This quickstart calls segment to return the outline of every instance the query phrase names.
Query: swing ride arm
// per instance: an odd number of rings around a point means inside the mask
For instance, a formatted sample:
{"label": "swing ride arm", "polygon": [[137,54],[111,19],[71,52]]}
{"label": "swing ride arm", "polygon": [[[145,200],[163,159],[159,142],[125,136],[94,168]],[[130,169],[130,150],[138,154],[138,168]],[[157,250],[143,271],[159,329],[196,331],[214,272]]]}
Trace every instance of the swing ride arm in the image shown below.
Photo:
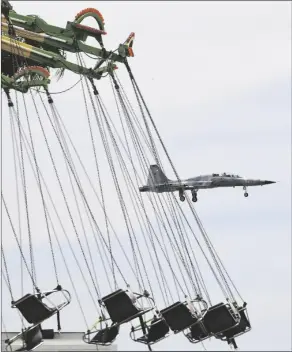
{"label": "swing ride arm", "polygon": [[[1,27],[2,33],[1,38],[2,50],[11,54],[20,56],[47,67],[63,69],[69,70],[77,74],[85,76],[91,79],[100,79],[104,73],[112,73],[114,69],[118,69],[114,62],[124,62],[126,57],[130,56],[134,56],[132,48],[134,37],[132,32],[124,43],[119,45],[118,54],[114,52],[105,50],[102,39],[102,35],[107,34],[104,30],[104,18],[98,10],[91,8],[83,10],[76,15],[73,22],[67,22],[66,28],[57,27],[49,24],[39,17],[34,15],[23,16],[15,12],[10,4],[4,0],[6,11],[2,11],[2,18]],[[14,89],[24,93],[31,87],[43,86],[46,87],[49,82],[42,77],[41,81],[34,80],[28,82],[18,81],[16,85],[14,77],[8,77],[2,73],[1,76],[2,85],[4,89]],[[82,52],[93,55],[99,60],[94,68],[87,68],[69,61],[62,55],[57,52],[60,50],[76,53]],[[80,24],[86,17],[90,17],[94,18],[99,28],[98,29]],[[90,46],[84,43],[88,37],[94,37],[99,44],[100,48]],[[26,42],[24,42],[19,38],[24,38]],[[106,65],[101,65],[106,61]]]}
{"label": "swing ride arm", "polygon": [[38,48],[33,46],[8,37],[9,36],[2,35],[1,40],[1,49],[7,52],[27,58],[42,64],[49,67],[56,68],[62,68],[67,69],[75,73],[83,75],[89,77],[89,78],[100,79],[103,74],[117,68],[115,64],[111,60],[107,66],[97,68],[95,70],[78,65],[68,61],[59,55],[50,51]]}
{"label": "swing ride arm", "polygon": [[[91,9],[86,9],[77,14],[73,22],[67,22],[66,28],[59,27],[50,25],[37,16],[24,16],[17,13],[13,10],[10,10],[8,17],[12,25],[17,36],[25,38],[56,48],[75,53],[82,52],[93,55],[101,59],[107,60],[109,57],[112,61],[124,63],[126,57],[133,56],[132,44],[133,46],[134,33],[131,33],[125,43],[119,45],[118,54],[105,50],[101,36],[107,34],[104,30],[104,21],[102,16],[97,9]],[[99,27],[99,29],[83,25],[80,22],[87,17],[93,17],[96,21]],[[87,37],[93,37],[97,40],[101,47],[101,48],[90,46],[84,43]],[[3,33],[8,33],[9,29],[8,19],[3,14],[2,19],[1,28]]]}
{"label": "swing ride arm", "polygon": [[[32,87],[42,87],[46,88],[50,82],[49,75],[51,74],[47,70],[42,67],[36,66],[30,66],[22,69],[13,76],[9,77],[1,73],[1,84],[3,89],[6,90],[13,89],[20,92],[25,93]],[[25,80],[21,80],[24,76]]]}

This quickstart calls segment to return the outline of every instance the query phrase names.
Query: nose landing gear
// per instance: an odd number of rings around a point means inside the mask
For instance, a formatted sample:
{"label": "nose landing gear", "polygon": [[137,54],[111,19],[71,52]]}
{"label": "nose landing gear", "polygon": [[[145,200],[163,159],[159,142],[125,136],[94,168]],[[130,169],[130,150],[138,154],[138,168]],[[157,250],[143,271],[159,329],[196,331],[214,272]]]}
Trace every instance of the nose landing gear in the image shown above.
{"label": "nose landing gear", "polygon": [[246,187],[247,186],[243,186],[243,190],[246,191],[244,193],[244,197],[248,197],[248,193]]}
{"label": "nose landing gear", "polygon": [[192,202],[197,202],[198,198],[197,200],[197,191],[196,190],[192,190]]}

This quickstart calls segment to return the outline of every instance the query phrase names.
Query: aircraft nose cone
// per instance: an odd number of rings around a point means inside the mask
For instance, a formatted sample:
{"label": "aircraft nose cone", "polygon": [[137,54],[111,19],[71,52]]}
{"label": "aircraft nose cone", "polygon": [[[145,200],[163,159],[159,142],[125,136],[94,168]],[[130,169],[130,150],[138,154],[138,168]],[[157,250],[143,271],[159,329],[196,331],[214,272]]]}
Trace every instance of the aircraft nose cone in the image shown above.
{"label": "aircraft nose cone", "polygon": [[274,181],[265,180],[264,183],[265,185],[270,184],[277,183]]}

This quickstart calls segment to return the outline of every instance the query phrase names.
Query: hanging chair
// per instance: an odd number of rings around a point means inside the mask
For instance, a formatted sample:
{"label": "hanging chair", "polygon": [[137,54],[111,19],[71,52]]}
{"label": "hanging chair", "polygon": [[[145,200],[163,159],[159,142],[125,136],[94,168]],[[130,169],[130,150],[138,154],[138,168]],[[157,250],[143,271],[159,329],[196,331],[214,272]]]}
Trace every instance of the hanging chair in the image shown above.
{"label": "hanging chair", "polygon": [[120,289],[102,298],[100,302],[106,309],[108,313],[113,324],[120,325],[130,321],[143,315],[153,309],[153,306],[147,307],[138,307],[139,300],[142,298],[146,298],[150,301],[152,299],[146,290],[143,294],[133,293],[127,290]]}
{"label": "hanging chair", "polygon": [[23,345],[24,346],[19,349],[16,350],[19,351],[31,351],[40,346],[43,342],[43,338],[41,329],[40,325],[35,325],[37,326],[33,326],[26,329],[22,332],[15,336],[10,339],[5,340],[6,348],[7,351],[9,345],[10,347],[12,343],[21,338],[23,341]]}
{"label": "hanging chair", "polygon": [[235,349],[236,347],[235,341],[234,339],[239,336],[251,330],[251,326],[249,321],[246,307],[247,303],[244,303],[243,306],[237,308],[240,315],[240,320],[239,324],[232,328],[223,332],[222,335],[221,340],[226,341],[230,344],[230,343],[234,345]]}
{"label": "hanging chair", "polygon": [[[169,332],[170,330],[164,319],[162,317],[158,317],[154,316],[155,317],[150,320],[151,323],[148,327],[147,323],[150,321],[143,322],[142,316],[140,321],[140,325],[133,327],[130,333],[130,336],[133,341],[138,342],[145,344],[150,345],[154,344],[165,338],[169,336]],[[137,338],[134,334],[140,331],[142,331],[143,335]]]}
{"label": "hanging chair", "polygon": [[[55,289],[35,294],[27,294],[19,300],[12,302],[12,308],[16,308],[20,311],[23,316],[27,321],[35,326],[41,323],[57,313],[71,302],[71,295],[67,290],[63,290],[60,285]],[[50,295],[57,292],[61,292],[65,299],[61,304],[57,305],[52,304],[52,302],[47,299],[52,305],[52,308],[43,302],[43,299],[48,297]]]}
{"label": "hanging chair", "polygon": [[183,302],[185,303],[179,301],[164,309],[160,311],[161,314],[165,321],[172,331],[176,334],[190,327],[195,324],[199,321],[199,317],[196,317],[187,306],[187,302]]}
{"label": "hanging chair", "polygon": [[[88,344],[107,346],[111,345],[115,340],[119,333],[119,325],[114,325],[108,326],[107,321],[111,320],[109,319],[105,319],[101,317],[100,318],[96,324],[95,323],[93,327],[93,328],[87,331],[83,336],[83,341]],[[96,329],[97,324],[100,324],[100,328]]]}
{"label": "hanging chair", "polygon": [[220,303],[211,307],[206,311],[202,320],[201,324],[196,325],[191,327],[190,330],[186,335],[190,342],[195,343],[199,342],[211,336],[215,336],[217,338],[230,343],[235,337],[240,335],[250,330],[251,329],[249,321],[245,313],[246,307],[246,303],[241,307],[237,308],[235,304],[231,305],[230,303]]}

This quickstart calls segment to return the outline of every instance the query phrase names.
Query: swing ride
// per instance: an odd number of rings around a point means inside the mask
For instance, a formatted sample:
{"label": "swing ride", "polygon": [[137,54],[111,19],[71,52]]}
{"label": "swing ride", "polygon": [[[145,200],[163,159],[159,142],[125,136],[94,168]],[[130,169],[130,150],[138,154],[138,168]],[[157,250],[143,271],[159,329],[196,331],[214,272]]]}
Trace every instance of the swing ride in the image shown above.
{"label": "swing ride", "polygon": [[[153,345],[172,335],[181,334],[193,344],[212,338],[224,341],[237,349],[235,338],[251,330],[245,302],[241,297],[211,242],[187,194],[182,190],[187,201],[189,216],[172,194],[141,194],[138,187],[145,182],[149,167],[154,161],[162,170],[169,165],[175,174],[177,182],[181,182],[131,69],[128,59],[134,57],[133,46],[135,34],[131,33],[125,41],[112,51],[105,48],[103,38],[106,34],[104,17],[94,8],[83,9],[64,28],[51,25],[38,16],[17,14],[7,0],[2,0],[1,44],[2,66],[1,78],[2,88],[8,99],[14,159],[16,189],[23,192],[23,206],[18,198],[18,212],[13,214],[3,187],[2,195],[3,213],[8,222],[27,274],[32,284],[32,291],[15,300],[3,243],[1,247],[3,268],[2,277],[8,288],[12,299],[12,308],[16,308],[23,324],[22,332],[6,341],[8,348],[18,339],[23,340],[23,351],[39,347],[43,339],[42,324],[53,316],[57,317],[59,332],[61,311],[70,309],[71,295],[59,282],[55,247],[57,243],[71,281],[70,271],[58,239],[56,226],[63,234],[98,313],[97,322],[90,328],[87,323],[83,339],[87,344],[104,346],[111,345],[118,337],[122,325],[132,324],[128,334],[133,341],[146,345],[151,350]],[[92,148],[92,163],[96,169],[96,176],[91,175],[69,133],[50,92],[51,72],[57,68],[61,76],[66,70],[80,76],[80,90],[83,94],[86,111],[86,123]],[[39,206],[42,212],[57,284],[55,289],[42,292],[37,282],[33,246],[33,231],[28,182],[28,167],[41,202]],[[35,109],[44,145],[48,153],[47,165],[51,165],[59,190],[58,195],[49,193],[48,179],[40,166],[42,158],[38,155],[26,102],[30,98],[30,109]],[[102,90],[97,88],[101,81],[111,83],[116,113],[120,120],[113,120],[102,98]],[[126,68],[136,101],[131,102],[116,72],[117,66]],[[25,232],[28,236],[29,256],[20,240],[20,229],[15,224],[20,218],[20,208],[24,214]],[[51,145],[60,152],[66,171],[66,181],[62,177]],[[83,258],[83,269],[72,247],[73,237],[77,239],[78,247]],[[90,55],[96,61],[93,68],[87,68],[82,54]],[[109,202],[105,190],[108,182],[116,201]],[[73,279],[72,286],[82,314],[86,318]],[[60,304],[54,304],[50,298],[59,293],[64,298]],[[102,162],[107,164],[110,173],[102,179]],[[90,18],[95,21],[97,28],[86,25],[82,22]],[[67,53],[76,54],[77,63],[67,60]],[[18,96],[23,96],[24,110],[18,108]],[[95,39],[98,47],[86,44],[88,37]],[[99,280],[96,274],[96,262],[93,258],[98,256]],[[108,282],[101,285],[103,273]],[[55,139],[48,138],[48,127]],[[85,280],[85,270],[92,284]],[[55,196],[61,197],[56,207]],[[65,210],[61,216],[61,200]],[[68,224],[64,225],[64,216],[68,217]],[[43,114],[39,111],[41,106],[45,109]],[[114,206],[115,211],[109,211],[110,206]],[[28,124],[24,125],[23,113]],[[89,246],[88,240],[95,241]],[[47,105],[42,96],[47,97]],[[85,238],[87,248],[82,243]]]}

